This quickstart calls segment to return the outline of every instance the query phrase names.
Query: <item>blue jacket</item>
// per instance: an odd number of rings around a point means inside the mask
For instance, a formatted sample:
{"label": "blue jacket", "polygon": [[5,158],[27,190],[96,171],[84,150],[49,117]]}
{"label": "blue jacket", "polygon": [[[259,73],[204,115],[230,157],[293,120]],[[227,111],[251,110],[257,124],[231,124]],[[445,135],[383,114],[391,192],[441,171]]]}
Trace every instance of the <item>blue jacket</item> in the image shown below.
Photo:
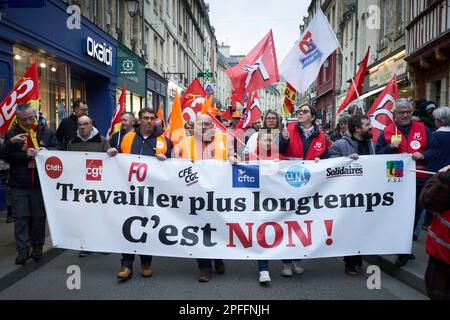
{"label": "blue jacket", "polygon": [[428,165],[428,170],[435,172],[450,164],[450,127],[442,127],[432,134],[436,142],[437,148],[433,149],[433,160]]}

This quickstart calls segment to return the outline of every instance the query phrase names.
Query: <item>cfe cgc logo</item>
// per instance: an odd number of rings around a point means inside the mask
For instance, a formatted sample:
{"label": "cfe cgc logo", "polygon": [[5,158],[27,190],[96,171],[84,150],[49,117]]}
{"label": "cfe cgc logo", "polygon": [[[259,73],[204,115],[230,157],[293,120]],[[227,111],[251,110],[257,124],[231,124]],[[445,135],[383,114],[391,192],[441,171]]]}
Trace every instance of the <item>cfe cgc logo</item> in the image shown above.
{"label": "cfe cgc logo", "polygon": [[186,183],[186,186],[190,186],[196,183],[198,183],[199,178],[198,176],[198,172],[193,171],[193,167],[191,166],[182,170],[178,173],[179,178]]}
{"label": "cfe cgc logo", "polygon": [[101,181],[102,177],[102,160],[97,160],[87,159],[86,162],[86,180],[89,181]]}
{"label": "cfe cgc logo", "polygon": [[232,186],[234,188],[260,188],[260,175],[259,166],[255,165],[232,165],[232,173],[233,177]]}

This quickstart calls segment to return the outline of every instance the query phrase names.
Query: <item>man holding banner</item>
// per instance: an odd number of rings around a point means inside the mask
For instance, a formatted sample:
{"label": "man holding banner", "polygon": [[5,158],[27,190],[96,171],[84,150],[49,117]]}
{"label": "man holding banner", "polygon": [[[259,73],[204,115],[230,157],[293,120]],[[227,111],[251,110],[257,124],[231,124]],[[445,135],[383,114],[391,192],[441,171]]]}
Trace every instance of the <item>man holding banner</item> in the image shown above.
{"label": "man holding banner", "polygon": [[17,123],[7,134],[5,138],[6,141],[12,140],[16,135],[27,134],[27,139],[22,150],[9,152],[6,157],[6,161],[10,164],[10,172],[9,187],[11,187],[13,216],[15,220],[15,226],[14,224],[16,246],[18,253],[15,263],[19,265],[25,264],[30,257],[29,248],[32,247],[31,258],[38,260],[42,257],[42,249],[45,239],[45,225],[46,215],[38,173],[36,167],[35,157],[40,150],[47,149],[56,149],[58,145],[55,135],[49,128],[39,125],[37,119],[36,110],[27,104],[20,104],[16,106]]}
{"label": "man holding banner", "polygon": [[[413,109],[412,102],[406,99],[401,99],[396,101],[395,105],[393,109],[394,122],[387,126],[379,137],[376,148],[376,154],[391,154],[406,153],[411,154],[416,163],[417,169],[423,171],[427,170],[426,164],[433,161],[433,150],[436,146],[435,140],[430,130],[421,122],[412,120]],[[426,173],[417,172],[416,177],[416,200],[414,226],[414,230],[417,226],[422,209],[419,203],[418,198],[428,177]],[[400,254],[395,263],[397,267],[405,266],[409,259],[415,259],[414,255]]]}

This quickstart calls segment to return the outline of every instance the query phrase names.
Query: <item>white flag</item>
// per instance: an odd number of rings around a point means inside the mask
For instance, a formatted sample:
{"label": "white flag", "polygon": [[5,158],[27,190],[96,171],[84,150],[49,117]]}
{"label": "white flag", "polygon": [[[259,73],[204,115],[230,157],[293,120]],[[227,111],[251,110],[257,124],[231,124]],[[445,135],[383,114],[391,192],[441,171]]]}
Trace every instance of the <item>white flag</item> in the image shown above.
{"label": "white flag", "polygon": [[281,64],[280,67],[280,75],[295,88],[298,92],[302,93],[306,91],[311,84],[315,81],[319,73],[321,67],[326,60],[339,46],[335,35],[323,12],[319,9],[317,13],[299,40],[295,44]]}

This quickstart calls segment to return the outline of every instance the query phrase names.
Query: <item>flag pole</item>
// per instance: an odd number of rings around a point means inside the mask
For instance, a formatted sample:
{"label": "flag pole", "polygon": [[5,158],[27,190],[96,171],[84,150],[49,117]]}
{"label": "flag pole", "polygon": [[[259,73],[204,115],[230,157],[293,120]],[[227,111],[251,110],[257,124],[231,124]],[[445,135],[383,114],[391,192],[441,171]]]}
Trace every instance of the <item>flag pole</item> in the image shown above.
{"label": "flag pole", "polygon": [[[357,97],[358,105],[358,107],[360,107],[359,103],[360,99],[360,96],[355,82],[353,73],[350,68],[347,62],[344,58],[344,55],[343,50],[339,41],[336,36],[336,35],[329,22],[327,18],[324,14],[322,10],[319,7],[319,9],[324,16],[327,20],[328,22],[328,26],[332,33],[341,52],[343,59],[344,64],[346,65],[347,69],[351,76],[353,86],[354,86]],[[361,106],[362,113],[365,114],[364,110]]]}

